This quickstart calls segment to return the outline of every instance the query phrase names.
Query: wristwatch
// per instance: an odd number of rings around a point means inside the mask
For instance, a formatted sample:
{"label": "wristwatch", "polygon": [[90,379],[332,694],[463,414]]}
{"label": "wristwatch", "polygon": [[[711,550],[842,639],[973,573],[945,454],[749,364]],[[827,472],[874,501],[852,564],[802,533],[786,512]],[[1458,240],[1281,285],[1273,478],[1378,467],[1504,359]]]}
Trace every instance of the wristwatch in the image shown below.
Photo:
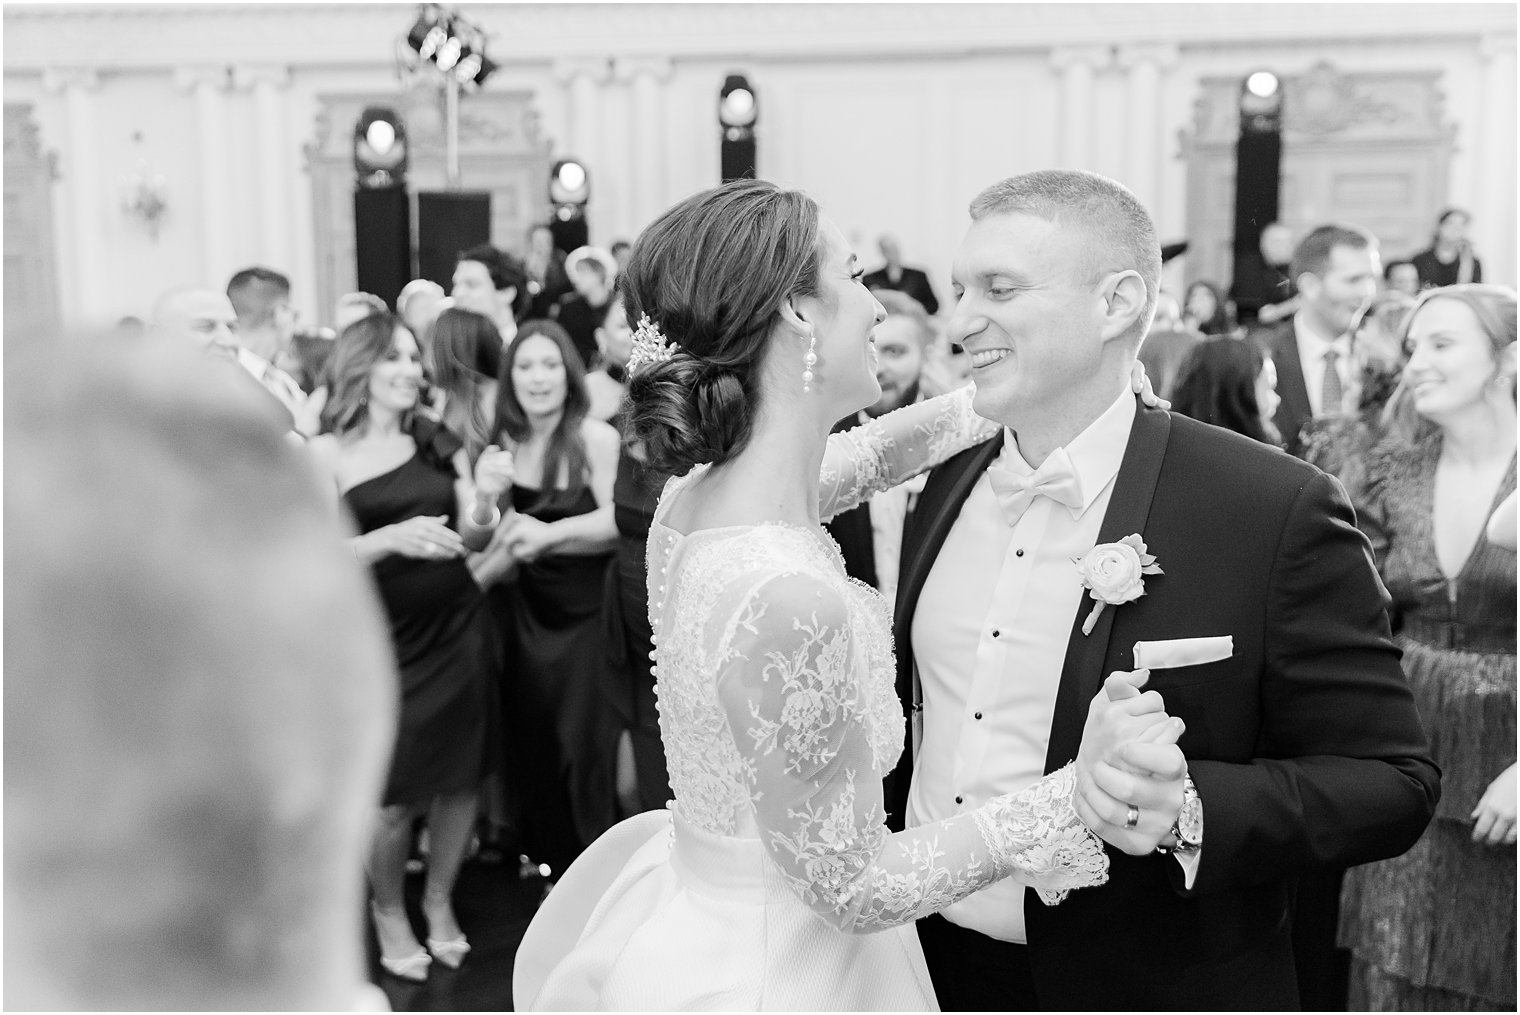
{"label": "wristwatch", "polygon": [[1181,854],[1190,854],[1198,852],[1201,848],[1203,839],[1203,817],[1202,804],[1194,783],[1190,776],[1184,776],[1184,799],[1177,818],[1170,830],[1171,834],[1177,840],[1175,846],[1170,847],[1158,845],[1155,850],[1163,855],[1175,852]]}

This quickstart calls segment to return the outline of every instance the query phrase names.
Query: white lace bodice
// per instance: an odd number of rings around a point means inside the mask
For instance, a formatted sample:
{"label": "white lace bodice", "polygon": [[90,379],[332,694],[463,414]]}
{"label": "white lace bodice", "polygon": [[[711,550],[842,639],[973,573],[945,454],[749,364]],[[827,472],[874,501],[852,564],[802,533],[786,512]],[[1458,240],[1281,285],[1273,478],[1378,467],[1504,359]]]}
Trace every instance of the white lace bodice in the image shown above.
{"label": "white lace bodice", "polygon": [[[881,782],[901,754],[905,721],[896,695],[889,608],[876,591],[847,577],[837,547],[822,530],[779,523],[678,533],[662,521],[698,470],[668,483],[649,535],[649,587],[661,727],[676,803],[684,820],[714,834],[758,838],[800,899],[842,929],[868,931],[899,925],[936,911],[1005,876],[1016,876],[1053,905],[1071,888],[1101,884],[1108,866],[1100,841],[1080,824],[1072,807],[1073,777],[1069,767],[1024,790],[934,825],[893,834],[886,831]],[[989,436],[988,425],[970,415],[968,391],[920,403],[831,440],[823,468],[823,506],[839,512]]]}

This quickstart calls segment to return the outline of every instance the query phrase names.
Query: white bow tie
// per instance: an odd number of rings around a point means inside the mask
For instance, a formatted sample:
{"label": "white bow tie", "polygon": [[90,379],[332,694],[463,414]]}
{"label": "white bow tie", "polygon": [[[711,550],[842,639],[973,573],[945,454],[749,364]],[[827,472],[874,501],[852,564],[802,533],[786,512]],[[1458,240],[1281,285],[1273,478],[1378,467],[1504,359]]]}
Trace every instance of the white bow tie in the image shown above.
{"label": "white bow tie", "polygon": [[1055,450],[1033,473],[1022,474],[994,465],[988,469],[989,477],[1000,506],[1010,526],[1017,524],[1037,496],[1045,496],[1075,511],[1080,509],[1084,502],[1080,481],[1064,448]]}

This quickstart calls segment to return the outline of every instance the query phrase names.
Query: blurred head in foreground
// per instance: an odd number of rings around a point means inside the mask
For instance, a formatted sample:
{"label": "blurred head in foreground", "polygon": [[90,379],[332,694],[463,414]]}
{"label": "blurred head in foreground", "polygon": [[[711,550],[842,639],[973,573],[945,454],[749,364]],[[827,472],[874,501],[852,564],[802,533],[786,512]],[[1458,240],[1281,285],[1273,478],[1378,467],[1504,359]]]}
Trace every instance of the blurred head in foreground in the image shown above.
{"label": "blurred head in foreground", "polygon": [[385,625],[359,567],[341,546],[342,528],[297,447],[293,449],[252,390],[185,343],[158,341],[137,349],[69,339],[7,347],[5,527],[5,1006],[32,1009],[346,1009],[363,989],[360,858],[389,748],[396,690]]}

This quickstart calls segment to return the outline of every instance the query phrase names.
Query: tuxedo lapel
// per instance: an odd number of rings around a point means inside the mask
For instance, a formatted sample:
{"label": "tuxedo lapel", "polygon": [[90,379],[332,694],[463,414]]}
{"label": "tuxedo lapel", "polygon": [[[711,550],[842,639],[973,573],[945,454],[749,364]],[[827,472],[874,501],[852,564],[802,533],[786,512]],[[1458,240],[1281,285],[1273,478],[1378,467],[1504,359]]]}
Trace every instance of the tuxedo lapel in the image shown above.
{"label": "tuxedo lapel", "polygon": [[1278,393],[1282,401],[1273,419],[1284,442],[1291,446],[1303,422],[1311,416],[1311,407],[1296,339],[1295,329],[1291,317],[1284,326],[1272,334],[1267,350],[1274,362],[1278,378]]}
{"label": "tuxedo lapel", "polygon": [[964,503],[979,478],[1003,448],[1004,435],[1001,431],[992,438],[951,458],[932,472],[919,499],[904,539],[894,622],[895,639],[899,654],[899,692],[905,704],[915,704],[911,681],[912,666],[910,632],[919,595],[930,571]]}
{"label": "tuxedo lapel", "polygon": [[[1098,691],[1106,674],[1104,669],[1116,608],[1104,607],[1090,636],[1082,633],[1082,625],[1096,603],[1084,591],[1071,631],[1054,710],[1045,771],[1054,771],[1075,756],[1085,722],[1088,702]],[[1115,542],[1133,533],[1143,536],[1165,453],[1172,420],[1167,412],[1139,407],[1110,501],[1097,538],[1097,543]]]}

